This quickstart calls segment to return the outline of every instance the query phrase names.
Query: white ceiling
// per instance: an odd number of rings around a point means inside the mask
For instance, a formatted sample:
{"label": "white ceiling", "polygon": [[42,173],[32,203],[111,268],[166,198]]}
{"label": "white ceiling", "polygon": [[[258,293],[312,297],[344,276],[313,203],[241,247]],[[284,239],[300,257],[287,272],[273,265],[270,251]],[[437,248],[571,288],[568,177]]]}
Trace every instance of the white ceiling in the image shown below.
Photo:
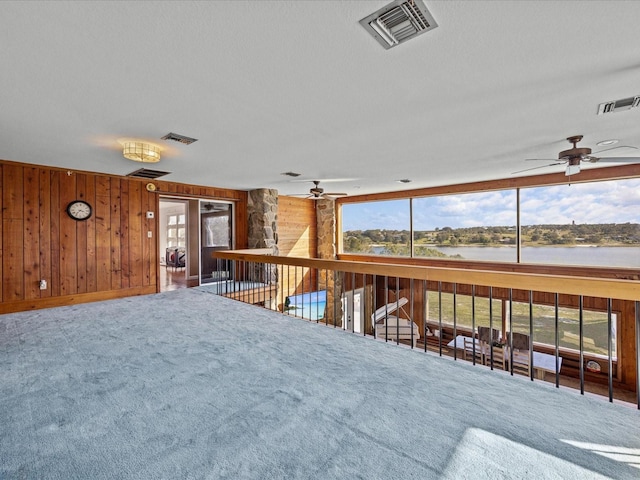
{"label": "white ceiling", "polygon": [[[299,179],[356,179],[337,183],[322,182],[326,190],[360,194],[511,177],[513,172],[533,165],[524,158],[556,158],[558,151],[569,148],[566,136],[584,134],[582,145],[598,150],[596,142],[612,138],[640,148],[640,109],[596,116],[598,103],[640,94],[640,1],[425,1],[439,27],[391,50],[384,50],[357,22],[389,1],[158,1],[154,2],[2,2],[0,26],[0,159],[124,175],[142,166],[173,172],[165,180],[238,189],[275,188],[283,194],[305,193],[312,184],[296,183],[280,174],[289,170],[303,174]],[[124,159],[117,138],[135,137],[154,141],[166,147],[160,163],[144,165]],[[159,140],[169,131],[199,139],[190,146]],[[557,167],[519,175],[563,170]],[[413,180],[407,186],[396,182],[404,177]]]}

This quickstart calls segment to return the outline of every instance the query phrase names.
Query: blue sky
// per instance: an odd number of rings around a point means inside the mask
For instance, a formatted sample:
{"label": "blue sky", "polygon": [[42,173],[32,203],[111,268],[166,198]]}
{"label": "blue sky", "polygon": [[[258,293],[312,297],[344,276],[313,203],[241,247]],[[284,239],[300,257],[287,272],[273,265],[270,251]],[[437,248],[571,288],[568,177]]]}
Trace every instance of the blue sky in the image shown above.
{"label": "blue sky", "polygon": [[[541,224],[600,223],[640,223],[640,179],[626,180],[521,189],[521,225]],[[501,191],[414,199],[414,230],[428,230],[445,227],[457,228],[475,226],[516,225],[516,190]],[[409,200],[395,200],[390,201],[343,205],[343,230],[389,229],[394,230],[409,230]]]}

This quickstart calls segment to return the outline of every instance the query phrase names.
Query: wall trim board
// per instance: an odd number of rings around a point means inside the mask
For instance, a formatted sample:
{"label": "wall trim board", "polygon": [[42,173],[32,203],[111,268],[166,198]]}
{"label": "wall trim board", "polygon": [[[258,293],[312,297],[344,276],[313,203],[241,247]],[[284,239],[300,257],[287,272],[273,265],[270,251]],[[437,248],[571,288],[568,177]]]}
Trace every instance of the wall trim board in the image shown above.
{"label": "wall trim board", "polygon": [[117,290],[112,290],[100,292],[82,293],[70,295],[13,301],[0,303],[0,314],[12,313],[24,311],[28,311],[87,303],[128,297],[133,296],[145,295],[157,293],[156,285],[141,287],[135,287]]}

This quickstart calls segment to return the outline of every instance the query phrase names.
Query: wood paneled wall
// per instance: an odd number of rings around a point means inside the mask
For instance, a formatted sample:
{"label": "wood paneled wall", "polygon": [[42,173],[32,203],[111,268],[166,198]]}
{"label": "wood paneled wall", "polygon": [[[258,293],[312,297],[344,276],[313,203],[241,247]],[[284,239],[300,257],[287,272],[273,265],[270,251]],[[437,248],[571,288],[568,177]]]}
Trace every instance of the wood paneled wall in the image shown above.
{"label": "wood paneled wall", "polygon": [[[147,219],[145,213],[149,211],[158,212],[158,194],[195,195],[201,198],[221,198],[236,201],[237,245],[246,245],[246,192],[153,181],[159,188],[154,194],[145,190],[146,180],[0,161],[0,277],[2,281],[0,292],[0,313],[33,309],[156,292],[158,263],[157,218]],[[67,204],[80,198],[92,205],[93,213],[87,221],[74,221],[66,213]],[[39,289],[40,280],[47,280],[47,289]]]}
{"label": "wood paneled wall", "polygon": [[315,206],[315,202],[309,199],[280,196],[278,198],[278,247],[281,256],[291,256],[309,258],[316,258],[317,254],[317,230]]}
{"label": "wood paneled wall", "polygon": [[[280,255],[285,256],[311,258],[317,258],[317,240],[316,205],[315,201],[308,199],[283,196],[278,196],[278,246]],[[285,291],[279,293],[279,299],[294,294],[316,289],[315,272],[310,272],[307,268],[285,269],[281,284]]]}

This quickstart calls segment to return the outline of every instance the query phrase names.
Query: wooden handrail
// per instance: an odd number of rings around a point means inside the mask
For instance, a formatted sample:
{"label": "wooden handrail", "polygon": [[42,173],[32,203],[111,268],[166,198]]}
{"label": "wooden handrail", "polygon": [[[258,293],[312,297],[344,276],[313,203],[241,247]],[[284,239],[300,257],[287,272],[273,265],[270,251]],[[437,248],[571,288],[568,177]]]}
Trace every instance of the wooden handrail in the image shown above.
{"label": "wooden handrail", "polygon": [[353,273],[446,282],[469,285],[478,285],[565,294],[636,301],[640,301],[640,282],[630,280],[602,279],[574,276],[505,272],[486,270],[462,269],[437,267],[349,261],[277,256],[248,253],[256,250],[215,251],[212,257],[229,260],[295,266],[323,270],[332,270]]}

